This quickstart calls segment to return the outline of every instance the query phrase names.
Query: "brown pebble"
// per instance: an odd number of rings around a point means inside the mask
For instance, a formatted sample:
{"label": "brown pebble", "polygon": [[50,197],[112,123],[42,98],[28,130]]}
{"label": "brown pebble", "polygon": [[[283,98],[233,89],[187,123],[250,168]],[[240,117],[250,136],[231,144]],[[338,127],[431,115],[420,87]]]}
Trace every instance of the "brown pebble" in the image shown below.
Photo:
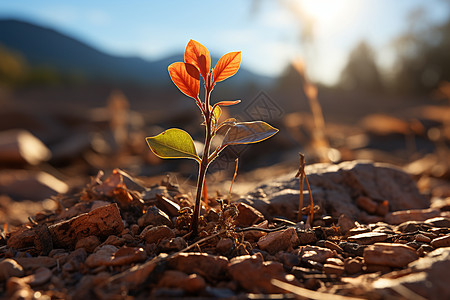
{"label": "brown pebble", "polygon": [[221,254],[225,254],[230,251],[233,247],[234,244],[232,240],[228,238],[224,238],[220,240],[219,241],[216,246],[216,251]]}
{"label": "brown pebble", "polygon": [[328,258],[325,262],[325,264],[332,264],[338,266],[344,266],[344,262],[341,259],[332,257],[333,258]]}
{"label": "brown pebble", "polygon": [[332,264],[324,264],[323,269],[324,273],[329,274],[335,274],[339,276],[343,274],[344,272],[344,268],[343,266],[339,266]]}
{"label": "brown pebble", "polygon": [[403,267],[414,260],[418,259],[418,255],[414,249],[405,245],[396,243],[376,243],[376,244],[367,246],[364,250],[364,259],[367,264],[379,265],[383,266],[394,267]]}
{"label": "brown pebble", "polygon": [[278,231],[272,232],[260,238],[257,243],[260,249],[268,252],[273,255],[279,251],[284,250],[297,246],[299,241],[296,230],[292,227],[286,229]]}
{"label": "brown pebble", "polygon": [[13,258],[25,269],[36,269],[40,267],[44,267],[51,268],[57,265],[56,259],[49,257],[43,256],[39,256],[37,257],[23,257]]}
{"label": "brown pebble", "polygon": [[300,245],[304,245],[313,243],[317,241],[317,238],[315,232],[311,230],[307,230],[303,231],[299,231],[297,234],[299,239],[299,243]]}
{"label": "brown pebble", "polygon": [[439,211],[435,209],[413,209],[409,210],[397,211],[389,213],[385,216],[385,220],[387,223],[397,225],[409,221],[424,221],[431,218],[438,217],[439,215]]}
{"label": "brown pebble", "polygon": [[140,228],[139,225],[135,224],[132,224],[130,227],[130,229],[133,235],[137,236],[138,234],[139,236],[139,232]]}
{"label": "brown pebble", "polygon": [[299,257],[300,255],[302,260],[307,260],[314,261],[319,263],[323,263],[329,258],[334,257],[337,255],[336,251],[331,250],[327,248],[320,247],[307,245],[308,246],[304,246],[300,247],[299,252],[300,250]]}
{"label": "brown pebble", "polygon": [[183,290],[189,293],[196,293],[200,292],[205,289],[206,285],[205,279],[197,274],[193,274],[189,275],[180,271],[174,270],[168,270],[164,272],[162,277],[158,283],[158,287],[174,288],[178,288]]}
{"label": "brown pebble", "polygon": [[8,280],[11,277],[21,277],[24,275],[24,271],[21,265],[17,263],[17,262],[13,260],[8,258],[1,261],[0,262],[0,282]]}
{"label": "brown pebble", "polygon": [[344,267],[346,272],[350,275],[355,274],[361,272],[364,265],[363,260],[362,258],[358,257],[356,258],[350,258],[345,260],[344,263]]}
{"label": "brown pebble", "polygon": [[173,257],[168,261],[168,265],[172,268],[183,272],[188,274],[195,273],[204,275],[209,278],[220,278],[225,274],[228,263],[228,259],[222,256],[218,256],[201,253],[191,252],[193,253],[180,253]]}
{"label": "brown pebble", "polygon": [[157,226],[153,228],[151,224],[145,228],[144,229],[140,235],[141,240],[142,238],[147,243],[158,243],[163,239],[170,239],[175,237],[175,235],[173,231],[168,226],[164,225]]}
{"label": "brown pebble", "polygon": [[101,243],[97,236],[90,236],[89,237],[83,238],[77,241],[75,248],[76,249],[80,248],[84,248],[87,252],[91,253],[94,252],[95,248],[97,248]]}
{"label": "brown pebble", "polygon": [[261,221],[265,219],[261,212],[246,203],[240,202],[237,206],[239,213],[234,223],[238,226],[244,227],[248,227]]}
{"label": "brown pebble", "polygon": [[343,251],[343,250],[340,246],[333,242],[326,240],[323,245],[324,247],[329,249],[334,250],[339,253],[342,253]]}
{"label": "brown pebble", "polygon": [[355,221],[346,215],[345,214],[341,214],[339,217],[338,221],[337,226],[339,226],[342,233],[345,234],[351,229],[355,227],[356,226]]}
{"label": "brown pebble", "polygon": [[435,248],[446,247],[450,247],[450,234],[447,234],[447,235],[433,239],[431,242],[431,246],[432,246]]}
{"label": "brown pebble", "polygon": [[422,234],[417,234],[415,237],[415,241],[417,242],[430,243],[431,241],[432,240],[428,237]]}
{"label": "brown pebble", "polygon": [[445,227],[450,228],[450,218],[444,217],[440,216],[442,217],[437,217],[429,219],[426,220],[425,223],[431,225],[435,227]]}
{"label": "brown pebble", "polygon": [[382,242],[388,239],[389,235],[385,233],[379,232],[366,232],[368,233],[363,233],[348,237],[348,241],[353,242],[364,245],[372,244],[378,242]]}

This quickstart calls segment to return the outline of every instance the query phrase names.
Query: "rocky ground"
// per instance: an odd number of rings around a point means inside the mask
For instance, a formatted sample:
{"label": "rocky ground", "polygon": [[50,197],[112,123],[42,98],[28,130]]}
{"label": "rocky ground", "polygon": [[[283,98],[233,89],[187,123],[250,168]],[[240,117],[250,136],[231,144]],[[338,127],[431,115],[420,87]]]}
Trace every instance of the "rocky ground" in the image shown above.
{"label": "rocky ground", "polygon": [[388,165],[356,161],[338,164],[317,164],[306,167],[306,171],[314,201],[314,216],[311,220],[308,190],[304,187],[303,219],[298,223],[299,179],[290,174],[267,178],[247,193],[228,202],[227,196],[218,195],[204,204],[199,237],[191,237],[188,230],[191,220],[193,198],[180,187],[166,180],[148,187],[137,179],[118,169],[107,176],[101,172],[85,186],[54,197],[47,207],[11,232],[5,228],[0,236],[0,299],[145,299],[149,298],[298,299],[450,299],[450,283],[445,274],[450,267],[450,198],[425,196],[419,192],[416,182],[402,170]]}

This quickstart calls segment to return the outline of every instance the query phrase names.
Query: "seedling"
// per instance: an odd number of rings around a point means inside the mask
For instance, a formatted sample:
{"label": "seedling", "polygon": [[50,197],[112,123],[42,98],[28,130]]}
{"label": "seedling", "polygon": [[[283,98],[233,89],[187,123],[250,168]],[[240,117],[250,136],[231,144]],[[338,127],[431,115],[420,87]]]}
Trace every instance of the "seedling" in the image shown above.
{"label": "seedling", "polygon": [[[246,122],[238,122],[233,117],[220,123],[221,107],[234,105],[240,103],[240,100],[228,101],[219,101],[211,106],[210,101],[212,91],[216,84],[236,74],[240,66],[241,58],[241,52],[230,52],[220,58],[214,69],[211,69],[211,57],[207,48],[194,40],[189,40],[184,55],[184,62],[174,62],[168,68],[171,79],[181,92],[194,99],[203,116],[205,129],[205,142],[202,157],[198,155],[192,138],[186,131],[176,128],[169,129],[156,136],[145,138],[153,153],[162,158],[186,158],[193,159],[199,163],[199,168],[195,203],[191,226],[192,236],[197,236],[200,211],[202,191],[205,181],[206,171],[213,160],[218,157],[219,153],[229,145],[248,144],[262,141],[276,134],[279,130],[262,121]],[[210,154],[211,142],[214,137],[222,134],[223,139],[221,144]],[[205,95],[202,101],[199,96],[201,76],[203,80]]]}

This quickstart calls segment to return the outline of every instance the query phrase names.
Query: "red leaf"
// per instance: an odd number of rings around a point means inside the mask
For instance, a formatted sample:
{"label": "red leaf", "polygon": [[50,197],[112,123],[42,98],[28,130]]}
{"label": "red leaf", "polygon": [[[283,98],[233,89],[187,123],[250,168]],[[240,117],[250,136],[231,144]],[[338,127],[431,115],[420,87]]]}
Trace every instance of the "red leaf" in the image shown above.
{"label": "red leaf", "polygon": [[210,69],[211,63],[211,59],[210,54],[207,48],[198,42],[191,39],[188,43],[186,47],[184,58],[185,62],[191,64],[195,66],[199,69],[200,73],[206,82],[206,79]]}
{"label": "red leaf", "polygon": [[240,51],[238,52],[231,52],[226,54],[220,58],[214,69],[214,83],[222,81],[234,75],[238,70],[240,66],[241,58],[241,53]]}
{"label": "red leaf", "polygon": [[174,83],[180,90],[182,92],[188,96],[197,99],[199,91],[200,83],[200,77],[198,69],[194,65],[187,63],[180,62],[176,62],[171,64],[168,68],[169,73],[171,78]]}

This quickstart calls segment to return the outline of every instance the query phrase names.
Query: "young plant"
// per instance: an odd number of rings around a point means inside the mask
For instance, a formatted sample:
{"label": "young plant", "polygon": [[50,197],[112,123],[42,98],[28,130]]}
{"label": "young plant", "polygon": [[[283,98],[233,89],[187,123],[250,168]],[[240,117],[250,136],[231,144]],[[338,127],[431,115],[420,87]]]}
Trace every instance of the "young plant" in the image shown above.
{"label": "young plant", "polygon": [[[197,181],[197,187],[195,203],[191,226],[192,236],[197,236],[202,191],[205,181],[206,171],[213,160],[218,157],[219,153],[229,145],[248,144],[262,141],[276,134],[279,130],[262,121],[246,122],[238,122],[233,118],[218,122],[222,112],[221,107],[234,105],[240,103],[240,100],[228,101],[220,101],[212,105],[210,103],[211,92],[216,84],[236,74],[240,66],[241,58],[241,52],[230,52],[220,58],[214,69],[211,69],[211,59],[210,54],[206,47],[191,39],[187,45],[184,55],[184,62],[174,62],[168,68],[171,79],[181,92],[194,99],[203,116],[205,129],[205,139],[202,157],[198,155],[192,138],[188,133],[180,129],[174,128],[169,129],[156,136],[145,138],[153,153],[162,158],[186,158],[193,159],[199,163],[199,171]],[[224,133],[222,143],[211,154],[211,141],[219,131]],[[199,96],[201,76],[203,80],[205,95],[202,101]]]}

